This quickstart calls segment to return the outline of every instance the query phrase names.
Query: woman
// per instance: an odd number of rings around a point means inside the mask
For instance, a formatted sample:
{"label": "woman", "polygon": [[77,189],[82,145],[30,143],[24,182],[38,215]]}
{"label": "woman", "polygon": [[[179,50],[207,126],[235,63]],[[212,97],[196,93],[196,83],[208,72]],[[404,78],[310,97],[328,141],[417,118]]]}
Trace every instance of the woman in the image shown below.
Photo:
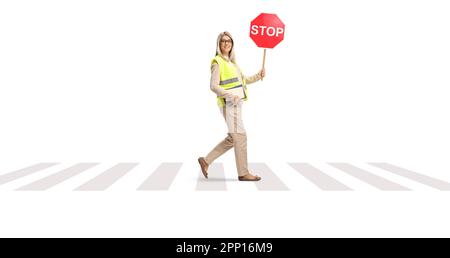
{"label": "woman", "polygon": [[242,119],[242,108],[243,100],[247,100],[247,89],[246,85],[262,79],[265,75],[264,68],[255,75],[248,77],[242,74],[237,64],[236,64],[233,38],[229,32],[224,32],[219,34],[217,41],[216,55],[211,64],[211,77],[210,88],[217,96],[217,102],[221,112],[225,119],[228,129],[228,136],[222,141],[205,157],[197,158],[203,174],[208,179],[208,166],[216,159],[234,146],[236,166],[238,173],[238,179],[241,181],[260,181],[261,177],[251,174],[248,169],[247,156],[247,138]]}

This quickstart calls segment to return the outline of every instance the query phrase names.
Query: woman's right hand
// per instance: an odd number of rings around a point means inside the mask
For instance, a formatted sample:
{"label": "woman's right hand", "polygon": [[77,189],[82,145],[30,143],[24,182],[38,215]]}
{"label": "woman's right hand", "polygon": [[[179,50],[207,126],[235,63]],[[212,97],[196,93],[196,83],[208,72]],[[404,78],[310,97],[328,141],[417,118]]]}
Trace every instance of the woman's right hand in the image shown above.
{"label": "woman's right hand", "polygon": [[237,105],[239,103],[240,99],[240,97],[236,95],[233,95],[232,100],[233,105]]}

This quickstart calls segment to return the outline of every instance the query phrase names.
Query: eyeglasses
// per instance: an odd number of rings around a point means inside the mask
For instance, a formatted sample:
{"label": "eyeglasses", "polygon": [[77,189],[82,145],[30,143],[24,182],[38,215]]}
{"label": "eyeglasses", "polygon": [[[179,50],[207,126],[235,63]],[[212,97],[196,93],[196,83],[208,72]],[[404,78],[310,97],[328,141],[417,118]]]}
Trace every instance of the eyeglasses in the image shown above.
{"label": "eyeglasses", "polygon": [[220,40],[220,43],[225,44],[226,43],[230,43],[231,45],[232,41],[233,40]]}

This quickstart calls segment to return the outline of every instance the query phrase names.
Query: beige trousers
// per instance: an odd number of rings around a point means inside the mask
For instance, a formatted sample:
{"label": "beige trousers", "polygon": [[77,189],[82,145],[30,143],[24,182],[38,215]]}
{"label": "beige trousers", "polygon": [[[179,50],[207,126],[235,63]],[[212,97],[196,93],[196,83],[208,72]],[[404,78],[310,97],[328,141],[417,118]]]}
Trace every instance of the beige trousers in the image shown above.
{"label": "beige trousers", "polygon": [[233,105],[231,101],[227,101],[225,106],[221,108],[221,112],[224,117],[227,124],[228,130],[228,136],[213,148],[210,152],[205,158],[205,160],[208,164],[212,164],[212,162],[230,149],[234,147],[236,167],[239,176],[244,176],[249,174],[248,168],[247,157],[247,136],[245,130],[243,126],[242,117],[242,99],[237,105]]}

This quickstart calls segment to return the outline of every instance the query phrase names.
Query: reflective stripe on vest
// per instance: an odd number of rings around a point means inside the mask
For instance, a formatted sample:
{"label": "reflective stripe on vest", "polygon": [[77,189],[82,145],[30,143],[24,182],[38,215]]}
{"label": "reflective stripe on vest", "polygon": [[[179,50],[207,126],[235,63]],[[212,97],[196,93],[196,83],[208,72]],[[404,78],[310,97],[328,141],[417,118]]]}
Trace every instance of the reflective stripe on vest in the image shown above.
{"label": "reflective stripe on vest", "polygon": [[[212,65],[215,61],[219,65],[220,81],[219,86],[225,90],[239,86],[243,86],[245,96],[244,100],[247,100],[248,93],[247,92],[246,83],[244,77],[242,80],[242,85],[238,78],[239,74],[238,75],[238,70],[235,64],[226,60],[222,56],[218,55],[212,60]],[[217,97],[217,102],[220,107],[223,107],[225,104],[225,99],[221,97]]]}
{"label": "reflective stripe on vest", "polygon": [[220,85],[224,85],[229,84],[234,82],[238,82],[240,80],[236,77],[234,78],[222,81],[220,81]]}

